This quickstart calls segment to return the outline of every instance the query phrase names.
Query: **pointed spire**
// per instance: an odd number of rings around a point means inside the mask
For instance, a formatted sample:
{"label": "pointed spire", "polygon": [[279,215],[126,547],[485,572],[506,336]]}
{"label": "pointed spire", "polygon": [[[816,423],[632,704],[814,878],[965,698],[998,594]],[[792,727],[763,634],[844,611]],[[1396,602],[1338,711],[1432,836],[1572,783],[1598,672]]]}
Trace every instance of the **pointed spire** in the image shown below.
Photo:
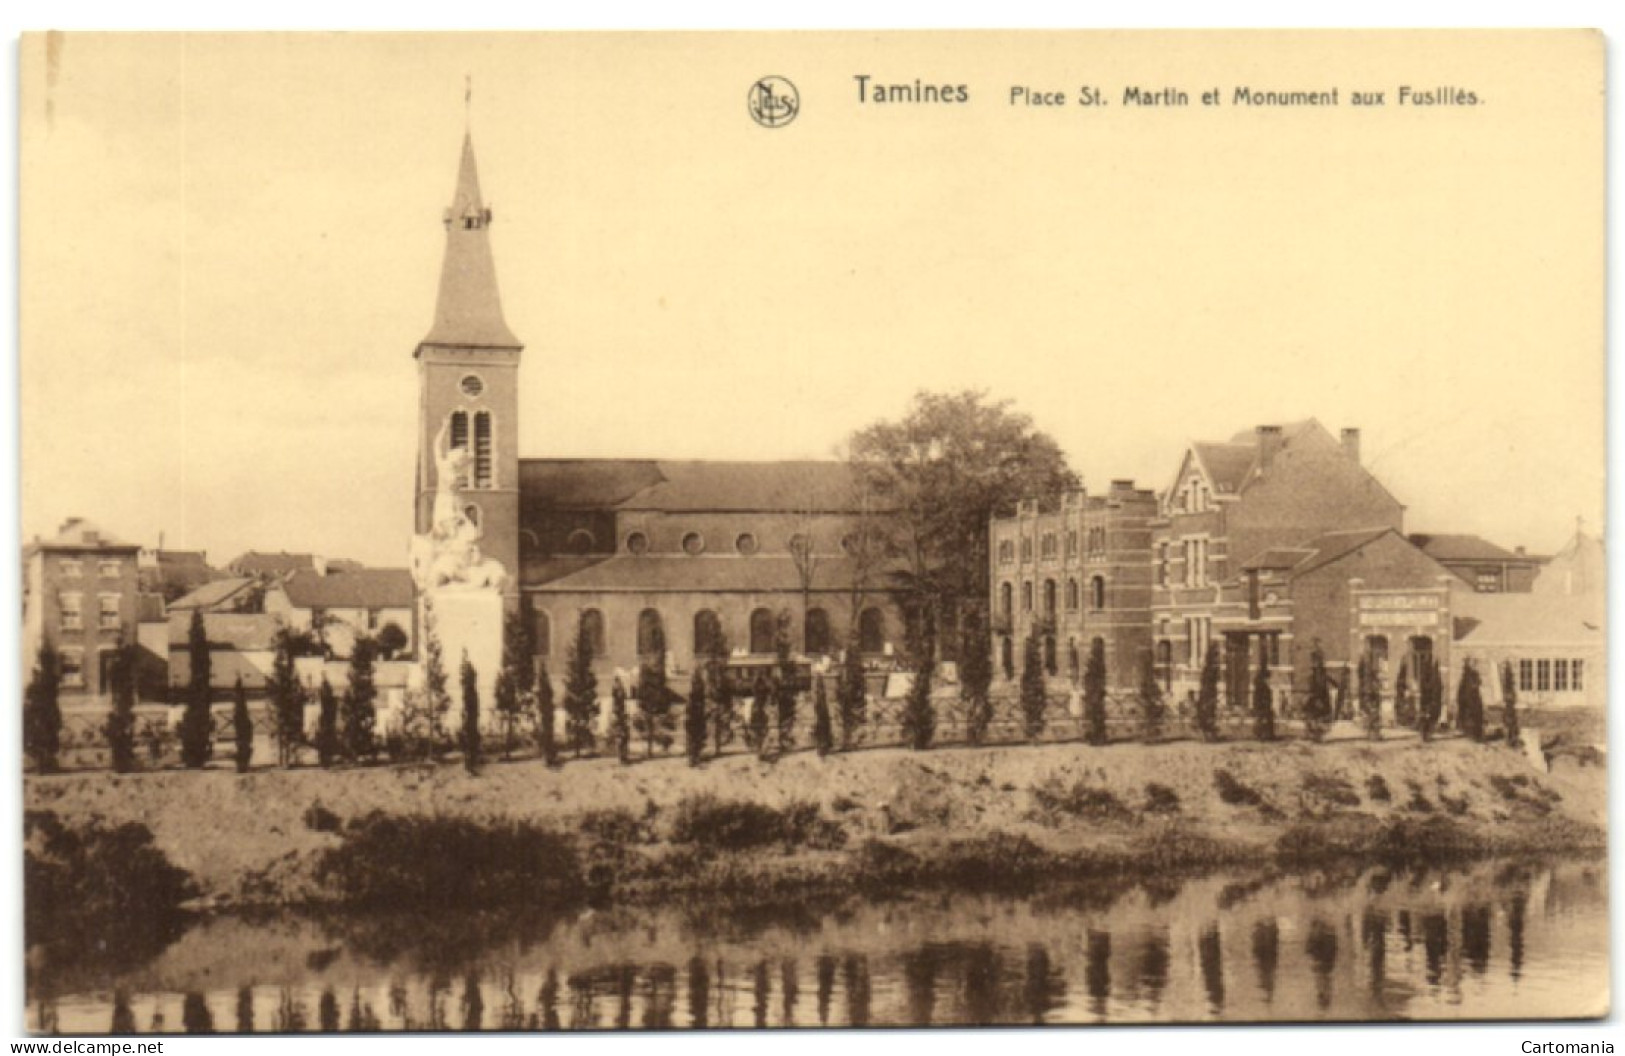
{"label": "pointed spire", "polygon": [[492,214],[482,201],[471,134],[465,133],[454,201],[444,214],[447,239],[434,325],[422,345],[472,347],[521,348],[521,344],[504,321],[488,234]]}

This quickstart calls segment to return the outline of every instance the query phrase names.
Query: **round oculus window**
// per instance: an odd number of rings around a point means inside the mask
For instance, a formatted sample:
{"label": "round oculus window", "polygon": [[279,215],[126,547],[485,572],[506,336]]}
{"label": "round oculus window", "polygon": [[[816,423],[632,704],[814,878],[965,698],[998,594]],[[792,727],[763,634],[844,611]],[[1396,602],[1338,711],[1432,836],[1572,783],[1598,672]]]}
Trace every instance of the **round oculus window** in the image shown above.
{"label": "round oculus window", "polygon": [[478,376],[472,374],[462,377],[460,384],[460,388],[463,394],[470,398],[477,398],[482,395],[484,388],[483,380]]}
{"label": "round oculus window", "polygon": [[758,552],[759,546],[758,540],[754,534],[747,532],[739,535],[736,540],[736,550],[743,555],[752,555]]}
{"label": "round oculus window", "polygon": [[648,551],[649,543],[647,536],[641,532],[632,532],[627,537],[626,542],[627,550],[634,555],[642,555]]}
{"label": "round oculus window", "polygon": [[690,532],[683,537],[682,542],[683,551],[691,555],[702,554],[705,549],[705,542],[703,536],[698,533]]}

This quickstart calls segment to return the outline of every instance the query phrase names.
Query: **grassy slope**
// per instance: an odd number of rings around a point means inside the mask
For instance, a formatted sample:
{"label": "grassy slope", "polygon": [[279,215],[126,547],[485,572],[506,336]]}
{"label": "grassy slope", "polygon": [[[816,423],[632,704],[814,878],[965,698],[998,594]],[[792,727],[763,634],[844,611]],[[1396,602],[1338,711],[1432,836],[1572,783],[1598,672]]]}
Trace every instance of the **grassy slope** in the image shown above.
{"label": "grassy slope", "polygon": [[[810,799],[846,829],[851,849],[874,836],[927,856],[953,840],[1000,834],[1018,835],[1056,853],[1129,856],[1158,834],[1219,840],[1230,856],[1268,856],[1283,831],[1297,824],[1328,829],[1363,820],[1449,816],[1490,847],[1541,846],[1557,820],[1575,822],[1558,841],[1596,843],[1605,822],[1605,775],[1599,767],[1564,767],[1552,776],[1537,775],[1522,757],[1503,748],[1446,741],[1425,747],[1410,739],[1373,744],[1119,744],[1102,750],[1071,744],[980,749],[950,748],[922,753],[885,749],[821,758],[803,751],[772,765],[738,754],[693,770],[676,757],[623,767],[610,760],[584,760],[551,770],[533,761],[489,765],[476,777],[453,765],[286,771],[64,775],[26,780],[25,805],[74,818],[142,821],[154,831],[158,845],[212,897],[229,900],[301,896],[315,856],[339,843],[339,836],[311,829],[304,816],[315,803],[346,821],[371,812],[527,817],[572,829],[586,810],[620,809],[642,816],[655,806],[653,831],[659,836],[680,799],[703,792],[778,806]],[[1077,786],[1108,791],[1126,812],[1076,806],[1040,810],[1034,788],[1063,794]],[[1264,807],[1227,805],[1216,792],[1214,772],[1221,767],[1262,798]],[[1149,781],[1171,788],[1181,802],[1177,816],[1144,813]],[[787,869],[837,861],[828,852],[804,854],[798,864],[775,850]],[[1380,774],[1392,794],[1387,802],[1371,798],[1367,781]],[[1434,810],[1429,815],[1409,806],[1413,783]],[[1358,795],[1358,805],[1328,800],[1339,786]],[[1509,800],[1505,780],[1526,781]]]}

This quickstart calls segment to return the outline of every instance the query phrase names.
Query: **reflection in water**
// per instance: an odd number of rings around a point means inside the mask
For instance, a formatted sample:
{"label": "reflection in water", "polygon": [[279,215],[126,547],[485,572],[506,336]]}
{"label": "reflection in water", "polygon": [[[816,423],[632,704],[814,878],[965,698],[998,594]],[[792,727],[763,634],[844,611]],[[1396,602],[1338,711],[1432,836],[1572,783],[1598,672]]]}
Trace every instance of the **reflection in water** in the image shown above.
{"label": "reflection in water", "polygon": [[[49,949],[30,950],[30,1029],[80,1033],[301,1031],[647,1029],[812,1025],[835,1026],[1405,1017],[1420,1018],[1600,1014],[1607,961],[1606,880],[1592,863],[1522,866],[1488,863],[1451,871],[1381,870],[1159,878],[1154,890],[1097,881],[1021,897],[943,892],[871,902],[853,898],[816,910],[697,913],[678,908],[562,912],[504,930],[492,914],[461,927],[449,919],[424,929],[380,919],[214,918],[197,925],[140,967],[52,963]],[[446,945],[459,932],[477,938]]]}

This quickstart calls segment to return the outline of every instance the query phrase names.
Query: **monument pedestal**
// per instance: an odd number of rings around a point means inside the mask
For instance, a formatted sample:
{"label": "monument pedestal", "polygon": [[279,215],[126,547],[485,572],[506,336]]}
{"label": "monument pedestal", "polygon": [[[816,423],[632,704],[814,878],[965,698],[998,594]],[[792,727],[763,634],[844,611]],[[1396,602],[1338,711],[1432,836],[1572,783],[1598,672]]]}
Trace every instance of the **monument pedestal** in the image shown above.
{"label": "monument pedestal", "polygon": [[433,609],[435,633],[440,643],[451,703],[448,727],[460,730],[462,723],[461,665],[465,655],[475,670],[479,697],[481,730],[489,731],[498,726],[495,710],[495,687],[502,659],[504,608],[501,594],[493,591],[441,589],[429,592],[426,596]]}

